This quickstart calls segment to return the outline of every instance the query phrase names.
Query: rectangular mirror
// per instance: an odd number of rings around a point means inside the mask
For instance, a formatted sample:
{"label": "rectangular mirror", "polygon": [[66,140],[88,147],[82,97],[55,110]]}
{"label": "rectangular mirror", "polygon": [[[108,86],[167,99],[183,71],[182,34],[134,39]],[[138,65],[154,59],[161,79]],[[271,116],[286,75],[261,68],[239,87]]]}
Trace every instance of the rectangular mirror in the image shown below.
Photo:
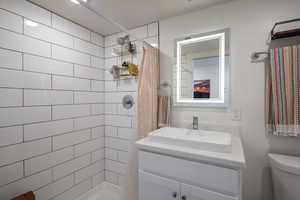
{"label": "rectangular mirror", "polygon": [[224,29],[226,30],[217,31],[204,34],[201,34],[183,39],[176,40],[176,71],[174,79],[176,88],[174,88],[176,96],[175,105],[178,106],[192,106],[215,107],[228,107],[229,75],[229,60],[230,56],[229,51],[229,29]]}

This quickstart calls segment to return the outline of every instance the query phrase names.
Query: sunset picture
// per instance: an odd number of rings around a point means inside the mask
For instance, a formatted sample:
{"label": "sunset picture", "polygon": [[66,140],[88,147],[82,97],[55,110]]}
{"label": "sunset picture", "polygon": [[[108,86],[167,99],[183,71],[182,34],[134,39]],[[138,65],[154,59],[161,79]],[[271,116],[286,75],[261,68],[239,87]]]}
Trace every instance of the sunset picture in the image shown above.
{"label": "sunset picture", "polygon": [[210,98],[210,80],[194,80],[194,98]]}

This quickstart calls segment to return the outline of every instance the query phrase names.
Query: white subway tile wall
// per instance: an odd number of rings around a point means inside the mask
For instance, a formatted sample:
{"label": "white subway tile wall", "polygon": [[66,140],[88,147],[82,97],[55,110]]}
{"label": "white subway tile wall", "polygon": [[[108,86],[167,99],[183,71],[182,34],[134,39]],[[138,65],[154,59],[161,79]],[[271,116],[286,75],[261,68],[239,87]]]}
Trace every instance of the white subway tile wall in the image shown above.
{"label": "white subway tile wall", "polygon": [[[142,55],[142,43],[137,41],[138,54],[131,57],[117,57],[112,54],[112,48],[117,47],[116,38],[125,34],[121,33],[105,37],[91,31],[24,0],[0,0],[0,109],[0,199],[7,199],[30,190],[34,191],[39,199],[48,200],[65,200],[72,199],[101,183],[105,180],[114,184],[120,184],[127,172],[129,151],[132,146],[132,141],[136,133],[135,123],[135,106],[130,110],[124,109],[121,104],[122,96],[127,95],[132,95],[136,101],[137,84],[138,80],[134,79],[114,81],[108,70],[114,64],[120,64],[127,59],[140,65]],[[136,28],[129,32],[153,45],[158,45],[158,23],[151,24]],[[27,20],[36,22],[38,26],[32,27],[26,25]]]}
{"label": "white subway tile wall", "polygon": [[[17,32],[22,33],[22,25],[23,21],[22,17],[18,16],[15,15],[8,12],[4,10],[0,10],[0,27],[11,30]],[[11,23],[7,23],[6,20],[9,20],[10,22]]]}
{"label": "white subway tile wall", "polygon": [[[105,121],[104,114],[105,92],[104,37],[54,14],[25,0],[0,0],[0,139],[0,200],[7,200],[22,193],[33,190],[39,200],[72,200],[104,181],[105,155],[104,149],[105,139]],[[28,26],[28,21],[36,22],[37,26]]]}
{"label": "white subway tile wall", "polygon": [[[120,64],[124,61],[130,61],[136,63],[140,67],[142,55],[142,46],[141,42],[136,42],[138,48],[137,55],[131,56],[117,57],[112,54],[113,48],[117,47],[116,38],[125,34],[123,32],[105,37],[105,71],[106,69],[105,78],[105,106],[104,110],[105,114],[105,180],[111,183],[122,186],[126,183],[126,177],[129,177],[127,168],[132,166],[128,166],[129,153],[134,141],[136,134],[135,122],[136,110],[136,104],[134,104],[133,108],[129,110],[123,108],[122,104],[122,98],[126,95],[132,95],[136,103],[137,86],[138,80],[134,78],[115,81],[109,71],[113,64]],[[130,30],[133,35],[144,40],[154,46],[158,46],[158,23],[155,22],[147,25]]]}

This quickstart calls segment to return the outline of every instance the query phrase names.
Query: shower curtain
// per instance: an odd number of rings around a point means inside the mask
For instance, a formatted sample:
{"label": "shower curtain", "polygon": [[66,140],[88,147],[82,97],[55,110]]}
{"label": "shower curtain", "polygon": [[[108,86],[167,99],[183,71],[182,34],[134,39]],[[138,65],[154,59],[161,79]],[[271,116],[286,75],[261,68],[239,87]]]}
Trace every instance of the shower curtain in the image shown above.
{"label": "shower curtain", "polygon": [[143,55],[140,72],[138,92],[137,124],[137,135],[139,140],[140,139],[145,137],[153,130],[157,129],[158,111],[158,99],[159,77],[159,53],[158,49],[151,46],[145,43],[143,50]]}
{"label": "shower curtain", "polygon": [[266,107],[267,127],[267,131],[271,134],[281,136],[300,136],[300,45],[296,45],[292,46],[289,46],[271,49],[270,56],[270,64],[267,69],[266,90],[267,93],[266,98]]}

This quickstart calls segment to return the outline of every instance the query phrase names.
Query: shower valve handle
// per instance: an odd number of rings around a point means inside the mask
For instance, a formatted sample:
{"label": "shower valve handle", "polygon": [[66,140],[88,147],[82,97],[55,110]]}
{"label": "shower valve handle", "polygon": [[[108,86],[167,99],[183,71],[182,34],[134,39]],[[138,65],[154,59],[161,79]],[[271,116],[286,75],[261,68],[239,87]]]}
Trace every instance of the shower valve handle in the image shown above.
{"label": "shower valve handle", "polygon": [[173,192],[172,196],[174,197],[172,198],[176,198],[177,196],[177,192]]}

